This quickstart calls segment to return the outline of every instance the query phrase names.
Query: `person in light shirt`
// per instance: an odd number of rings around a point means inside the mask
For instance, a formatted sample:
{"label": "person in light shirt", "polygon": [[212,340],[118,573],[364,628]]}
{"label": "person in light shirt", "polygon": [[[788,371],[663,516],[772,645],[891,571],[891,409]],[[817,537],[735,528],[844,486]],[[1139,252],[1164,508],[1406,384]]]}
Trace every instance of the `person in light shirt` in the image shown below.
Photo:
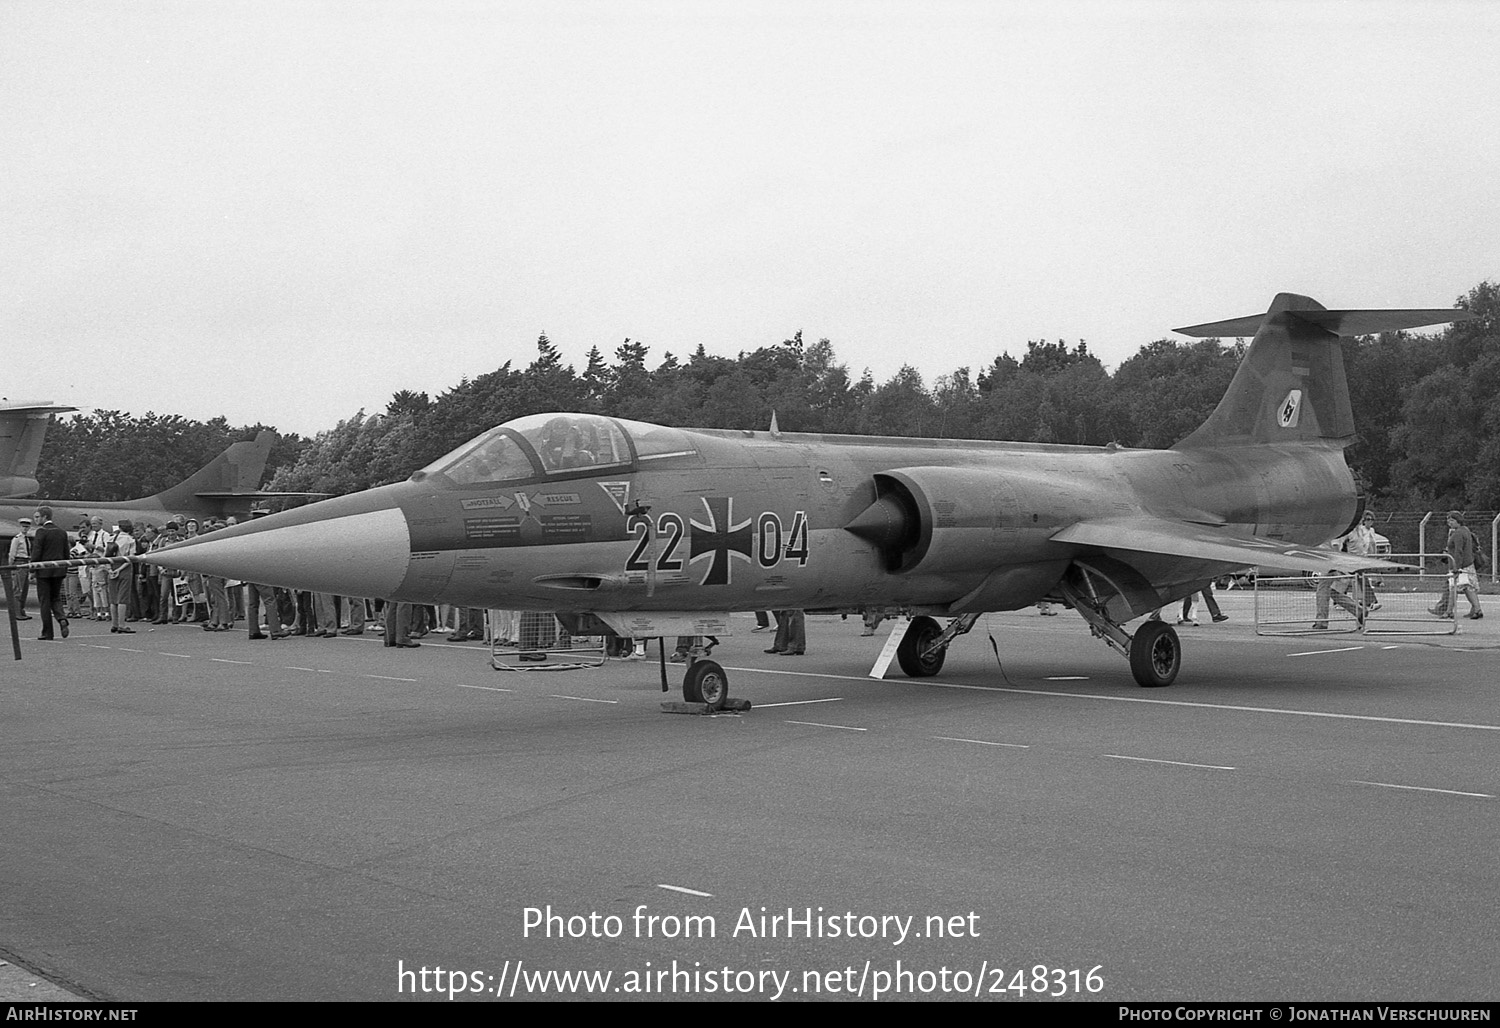
{"label": "person in light shirt", "polygon": [[[1379,553],[1380,539],[1374,529],[1375,513],[1367,509],[1362,516],[1360,523],[1344,539],[1342,548],[1348,552],[1363,556],[1373,556]],[[1378,610],[1381,606],[1374,589],[1367,578],[1364,584],[1364,605],[1366,613]]]}
{"label": "person in light shirt", "polygon": [[[108,567],[108,587],[112,626],[111,631],[116,633],[133,634],[135,630],[125,625],[126,612],[134,589],[134,565],[126,559]],[[105,556],[128,558],[136,554],[136,542],[133,536],[133,523],[123,518],[119,524],[119,530],[110,538],[110,542],[106,545]]]}

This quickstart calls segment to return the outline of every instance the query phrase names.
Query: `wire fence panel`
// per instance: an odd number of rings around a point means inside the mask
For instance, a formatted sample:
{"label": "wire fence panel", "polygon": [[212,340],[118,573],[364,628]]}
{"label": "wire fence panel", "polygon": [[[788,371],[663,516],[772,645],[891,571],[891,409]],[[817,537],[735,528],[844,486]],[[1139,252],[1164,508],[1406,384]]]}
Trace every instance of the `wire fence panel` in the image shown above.
{"label": "wire fence panel", "polygon": [[1355,591],[1359,584],[1355,575],[1274,577],[1256,575],[1254,605],[1256,633],[1260,635],[1294,635],[1360,632],[1364,621]]}
{"label": "wire fence panel", "polygon": [[1412,554],[1390,554],[1385,559],[1414,565],[1408,568],[1356,573],[1256,578],[1254,605],[1257,635],[1300,635],[1341,633],[1424,635],[1451,635],[1457,631],[1451,578],[1446,572],[1442,558]]}
{"label": "wire fence panel", "polygon": [[1414,566],[1408,568],[1362,573],[1359,577],[1366,582],[1366,601],[1370,608],[1365,627],[1366,634],[1450,635],[1456,633],[1457,624],[1453,614],[1453,589],[1445,558],[1441,555],[1390,554],[1385,559]]}
{"label": "wire fence panel", "polygon": [[567,628],[550,612],[489,610],[487,614],[491,651],[491,666],[497,670],[514,671],[575,670],[602,666],[605,661],[605,647],[603,637],[570,635]]}

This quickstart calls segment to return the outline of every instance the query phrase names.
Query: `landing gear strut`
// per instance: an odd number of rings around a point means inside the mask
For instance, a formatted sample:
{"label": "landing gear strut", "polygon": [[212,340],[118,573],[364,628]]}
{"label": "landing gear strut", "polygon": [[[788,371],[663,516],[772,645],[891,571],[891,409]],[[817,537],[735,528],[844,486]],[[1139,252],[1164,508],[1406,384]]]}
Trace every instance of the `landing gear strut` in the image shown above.
{"label": "landing gear strut", "polygon": [[938,674],[944,663],[947,648],[957,636],[968,632],[978,620],[980,614],[964,614],[955,618],[945,627],[940,627],[936,620],[924,615],[913,618],[897,650],[897,659],[904,673],[911,677],[928,677]]}
{"label": "landing gear strut", "polygon": [[1077,577],[1070,575],[1058,585],[1067,601],[1088,623],[1093,634],[1128,659],[1134,679],[1142,687],[1164,687],[1173,683],[1180,669],[1181,659],[1180,641],[1173,627],[1158,619],[1147,619],[1133,636],[1124,630],[1123,625],[1106,614],[1109,598],[1097,592],[1091,575],[1082,572]]}

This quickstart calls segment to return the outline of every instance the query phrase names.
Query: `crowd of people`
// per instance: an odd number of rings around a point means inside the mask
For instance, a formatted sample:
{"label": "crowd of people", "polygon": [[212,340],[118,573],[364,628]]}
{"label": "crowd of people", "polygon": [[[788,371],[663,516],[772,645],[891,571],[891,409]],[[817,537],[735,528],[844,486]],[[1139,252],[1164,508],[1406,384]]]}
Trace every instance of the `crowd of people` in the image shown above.
{"label": "crowd of people", "polygon": [[[126,519],[106,528],[102,516],[79,522],[71,534],[54,526],[50,508],[42,507],[33,518],[21,518],[22,531],[12,541],[8,563],[19,567],[12,575],[12,598],[17,620],[32,620],[25,608],[31,579],[36,578],[43,621],[40,641],[54,640],[53,621],[67,639],[70,620],[110,621],[112,633],[133,634],[137,625],[195,624],[207,632],[231,631],[242,622],[249,640],[284,639],[294,635],[327,638],[382,632],[386,647],[415,648],[429,633],[446,633],[446,642],[486,642],[522,650],[522,657],[570,647],[568,631],[550,612],[491,611],[488,631],[485,609],[421,604],[302,591],[241,582],[126,559],[65,569],[19,570],[31,562],[90,557],[126,558],[156,551],[236,524],[236,518],[199,520],[173,516],[159,529],[149,522],[138,526]],[[775,643],[766,653],[800,655],[806,650],[805,618],[802,610],[777,610]],[[717,638],[685,636],[678,638],[670,661],[679,662],[711,650]],[[609,638],[607,648],[609,656],[638,660],[646,658],[645,639]],[[767,611],[756,611],[760,632],[771,629]],[[867,635],[881,617],[866,617]]]}
{"label": "crowd of people", "polygon": [[[198,519],[170,516],[162,526],[125,519],[107,527],[101,515],[79,521],[70,532],[54,524],[52,508],[42,505],[33,516],[19,519],[21,530],[10,542],[8,564],[19,567],[11,576],[11,601],[17,621],[33,620],[26,607],[34,579],[42,622],[39,641],[68,638],[71,620],[109,621],[112,633],[135,634],[137,625],[193,624],[208,632],[231,631],[241,621],[250,640],[286,638],[293,635],[323,637],[362,635],[369,624],[386,633],[388,646],[412,647],[437,626],[451,624],[448,642],[479,641],[486,639],[483,610],[424,606],[275,588],[128,560],[237,524],[236,517]],[[28,568],[29,564],[91,557],[124,559],[73,568]]]}

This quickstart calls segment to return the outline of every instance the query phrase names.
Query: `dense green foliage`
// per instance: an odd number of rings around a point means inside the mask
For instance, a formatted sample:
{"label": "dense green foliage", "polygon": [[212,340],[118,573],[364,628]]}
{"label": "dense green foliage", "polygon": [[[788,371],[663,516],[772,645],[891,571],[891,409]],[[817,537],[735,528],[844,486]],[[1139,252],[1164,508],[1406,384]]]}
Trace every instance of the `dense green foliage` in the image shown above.
{"label": "dense green foliage", "polygon": [[[290,436],[272,456],[269,488],[342,493],[399,480],[473,436],[514,417],[554,410],[578,410],[686,427],[766,428],[774,411],[783,431],[996,439],[1102,445],[1168,447],[1205,420],[1224,392],[1243,353],[1243,343],[1158,341],[1147,344],[1110,374],[1085,346],[1031,341],[1020,360],[1003,353],[976,375],[964,366],[928,385],[910,365],[878,385],[868,372],[854,380],[827,338],[807,344],[801,334],[727,359],[699,348],[684,361],[668,353],[652,368],[646,344],[626,338],[610,363],[595,346],[581,375],[566,364],[545,334],[536,341],[536,357],[522,369],[508,361],[492,372],[463,381],[434,399],[403,389],[378,416],[361,411],[307,442]],[[1384,508],[1500,508],[1500,288],[1486,281],[1456,303],[1478,316],[1431,337],[1399,333],[1343,341],[1359,439],[1347,454],[1371,499]],[[99,412],[54,425],[42,457],[43,486],[49,495],[110,499],[152,492],[193,472],[232,440],[253,436],[254,428],[230,429],[220,418],[206,425],[151,414],[136,420],[114,412]]]}
{"label": "dense green foliage", "polygon": [[[232,443],[253,438],[268,425],[230,427],[222,416],[205,423],[152,412],[138,418],[116,411],[99,410],[56,421],[50,426],[38,464],[39,496],[83,500],[121,500],[150,495],[176,485],[207,464]],[[268,474],[277,468],[294,464],[307,443],[296,435],[283,436],[268,458]]]}

